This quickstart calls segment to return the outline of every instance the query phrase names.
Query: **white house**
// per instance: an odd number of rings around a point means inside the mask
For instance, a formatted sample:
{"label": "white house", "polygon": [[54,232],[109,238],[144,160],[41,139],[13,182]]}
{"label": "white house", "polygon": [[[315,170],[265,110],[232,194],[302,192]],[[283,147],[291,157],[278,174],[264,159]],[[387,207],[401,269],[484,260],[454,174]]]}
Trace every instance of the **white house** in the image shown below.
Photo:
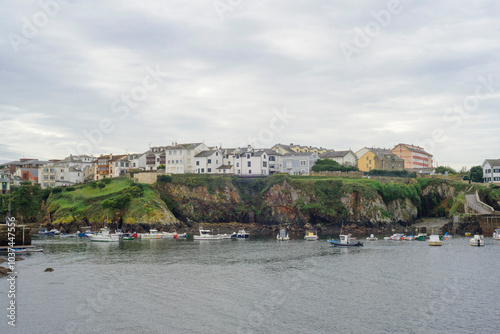
{"label": "white house", "polygon": [[220,171],[225,169],[219,169],[223,164],[224,159],[221,150],[217,149],[202,151],[194,156],[195,164],[195,172],[203,174],[213,174],[220,173]]}
{"label": "white house", "polygon": [[96,159],[87,155],[76,156],[70,155],[70,156],[60,161],[51,161],[41,166],[38,170],[38,181],[42,188],[61,186],[68,186],[85,182],[85,175],[88,174],[93,167],[93,161]]}
{"label": "white house", "polygon": [[322,159],[330,159],[334,161],[335,161],[341,165],[350,166],[356,166],[357,157],[355,153],[351,150],[347,150],[343,151],[338,151],[328,152],[318,155]]}
{"label": "white house", "polygon": [[500,183],[500,159],[487,159],[483,162],[482,166],[483,172],[483,182],[488,183]]}
{"label": "white house", "polygon": [[250,144],[246,149],[240,148],[235,149],[233,153],[234,159],[234,171],[235,175],[244,176],[265,176],[269,175],[269,155],[266,149],[253,149]]}

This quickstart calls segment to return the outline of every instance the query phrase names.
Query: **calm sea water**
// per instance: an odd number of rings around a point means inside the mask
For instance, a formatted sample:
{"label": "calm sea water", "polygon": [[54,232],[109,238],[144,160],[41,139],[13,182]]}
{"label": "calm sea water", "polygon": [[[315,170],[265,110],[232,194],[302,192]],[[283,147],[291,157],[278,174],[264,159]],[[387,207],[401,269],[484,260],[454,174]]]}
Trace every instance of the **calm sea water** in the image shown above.
{"label": "calm sea water", "polygon": [[[328,333],[340,331],[347,333],[500,333],[500,304],[497,293],[498,288],[500,243],[488,237],[484,248],[473,248],[468,245],[468,238],[454,238],[440,247],[429,247],[426,242],[410,241],[364,241],[365,247],[358,249],[338,249],[330,247],[325,240],[310,242],[299,240],[279,243],[272,238],[255,238],[245,241],[228,240],[216,241],[137,240],[110,244],[67,239],[47,238],[33,241],[46,252],[22,256],[27,259],[17,263],[17,325],[15,329],[7,325],[7,281],[0,280],[1,315],[0,333]],[[43,272],[48,267],[54,268],[54,272]]]}

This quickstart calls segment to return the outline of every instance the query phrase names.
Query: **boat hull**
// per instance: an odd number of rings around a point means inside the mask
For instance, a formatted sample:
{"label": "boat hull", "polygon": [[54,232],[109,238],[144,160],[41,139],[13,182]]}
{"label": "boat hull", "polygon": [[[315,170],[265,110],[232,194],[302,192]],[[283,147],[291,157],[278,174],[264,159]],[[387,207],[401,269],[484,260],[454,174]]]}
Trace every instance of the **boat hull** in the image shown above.
{"label": "boat hull", "polygon": [[430,241],[428,242],[429,246],[442,246],[442,241]]}
{"label": "boat hull", "polygon": [[363,245],[361,242],[344,244],[338,241],[330,240],[328,240],[329,244],[335,247],[363,247]]}

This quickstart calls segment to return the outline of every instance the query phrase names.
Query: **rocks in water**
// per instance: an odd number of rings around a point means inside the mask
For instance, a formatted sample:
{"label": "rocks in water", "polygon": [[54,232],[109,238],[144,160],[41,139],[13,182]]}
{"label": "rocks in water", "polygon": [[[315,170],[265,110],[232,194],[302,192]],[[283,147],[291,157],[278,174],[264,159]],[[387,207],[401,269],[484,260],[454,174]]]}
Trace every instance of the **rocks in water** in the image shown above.
{"label": "rocks in water", "polygon": [[52,268],[47,268],[46,267],[45,272],[52,272],[55,270]]}
{"label": "rocks in water", "polygon": [[3,258],[0,257],[0,263],[7,262],[7,260]]}
{"label": "rocks in water", "polygon": [[20,256],[16,256],[15,259],[15,261],[19,261],[26,260],[24,258]]}

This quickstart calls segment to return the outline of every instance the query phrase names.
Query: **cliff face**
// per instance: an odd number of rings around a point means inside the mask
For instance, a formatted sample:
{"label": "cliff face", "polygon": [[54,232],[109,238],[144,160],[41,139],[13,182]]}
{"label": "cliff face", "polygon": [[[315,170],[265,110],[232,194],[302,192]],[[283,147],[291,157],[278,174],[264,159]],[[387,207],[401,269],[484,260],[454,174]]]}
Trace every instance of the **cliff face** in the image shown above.
{"label": "cliff face", "polygon": [[346,223],[367,227],[386,227],[393,223],[411,224],[426,211],[432,216],[436,216],[441,207],[447,207],[454,200],[456,189],[445,182],[433,184],[426,182],[421,185],[385,185],[366,180],[348,181],[325,179],[291,179],[281,176],[281,178],[269,178],[265,181],[257,181],[240,184],[238,179],[230,179],[220,188],[209,191],[209,187],[202,185],[191,186],[177,183],[168,183],[156,187],[177,218],[187,222],[238,222],[247,223],[256,222],[263,225],[291,224],[300,226],[317,224],[335,226]]}
{"label": "cliff face", "polygon": [[261,225],[288,225],[303,227],[307,224],[335,227],[339,227],[343,224],[370,228],[387,227],[397,223],[409,225],[420,217],[444,217],[453,212],[463,212],[463,194],[468,185],[450,183],[438,180],[420,179],[409,184],[383,184],[377,181],[362,179],[343,179],[304,177],[291,177],[280,175],[257,179],[242,179],[235,177],[177,175],[151,186],[141,185],[123,179],[109,180],[103,188],[92,184],[51,190],[42,206],[43,222],[55,225],[94,225],[114,223],[119,227],[133,225],[146,228],[153,226],[158,228],[167,227],[178,228],[197,227],[197,223],[256,223]]}

